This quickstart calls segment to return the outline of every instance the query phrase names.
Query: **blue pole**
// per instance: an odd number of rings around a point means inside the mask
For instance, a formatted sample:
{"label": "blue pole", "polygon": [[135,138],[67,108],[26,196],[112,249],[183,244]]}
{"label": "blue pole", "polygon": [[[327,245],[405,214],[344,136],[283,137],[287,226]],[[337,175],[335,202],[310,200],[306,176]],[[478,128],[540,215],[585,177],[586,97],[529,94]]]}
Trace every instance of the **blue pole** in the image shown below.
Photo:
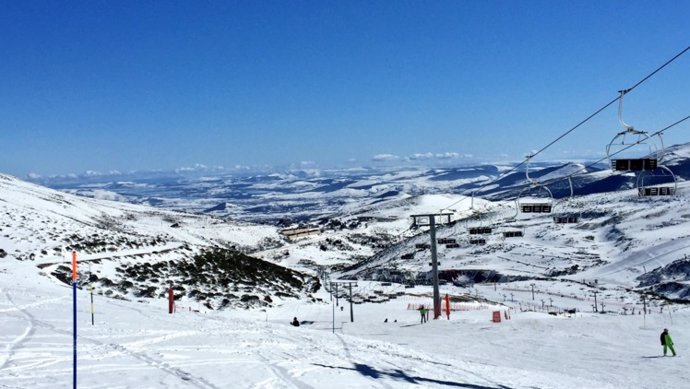
{"label": "blue pole", "polygon": [[73,288],[73,388],[76,389],[77,387],[77,284],[74,280],[72,284]]}

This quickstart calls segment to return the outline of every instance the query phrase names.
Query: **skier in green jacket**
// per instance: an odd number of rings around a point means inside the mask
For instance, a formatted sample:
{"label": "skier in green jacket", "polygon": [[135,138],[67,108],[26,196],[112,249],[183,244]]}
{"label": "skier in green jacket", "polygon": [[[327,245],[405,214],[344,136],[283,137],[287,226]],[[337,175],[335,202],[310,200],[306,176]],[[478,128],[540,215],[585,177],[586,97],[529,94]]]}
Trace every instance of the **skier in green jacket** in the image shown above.
{"label": "skier in green jacket", "polygon": [[427,322],[426,321],[427,310],[422,304],[419,309],[421,317],[421,323]]}
{"label": "skier in green jacket", "polygon": [[668,331],[668,329],[664,329],[660,336],[660,340],[663,347],[663,352],[665,357],[667,353],[667,348],[671,350],[673,356],[676,356],[676,353],[673,347],[673,342]]}

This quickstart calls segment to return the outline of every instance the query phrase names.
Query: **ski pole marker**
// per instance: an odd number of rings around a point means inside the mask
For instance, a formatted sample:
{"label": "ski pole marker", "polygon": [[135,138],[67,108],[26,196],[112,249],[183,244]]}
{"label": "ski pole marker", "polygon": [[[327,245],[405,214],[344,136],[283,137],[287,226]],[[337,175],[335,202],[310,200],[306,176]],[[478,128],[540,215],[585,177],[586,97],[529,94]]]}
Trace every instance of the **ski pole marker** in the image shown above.
{"label": "ski pole marker", "polygon": [[77,254],[74,250],[72,253],[72,279],[75,283],[77,279]]}

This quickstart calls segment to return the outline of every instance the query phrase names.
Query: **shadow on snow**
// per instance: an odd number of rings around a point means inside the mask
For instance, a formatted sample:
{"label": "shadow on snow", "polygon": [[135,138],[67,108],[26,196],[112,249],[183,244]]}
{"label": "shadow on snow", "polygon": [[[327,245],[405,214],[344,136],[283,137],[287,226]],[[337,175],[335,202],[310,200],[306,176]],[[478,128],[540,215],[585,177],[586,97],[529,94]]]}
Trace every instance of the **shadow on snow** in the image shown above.
{"label": "shadow on snow", "polygon": [[363,376],[379,379],[385,376],[397,380],[401,380],[413,384],[417,384],[430,383],[447,386],[471,389],[510,389],[509,387],[501,385],[495,386],[489,386],[470,384],[450,381],[440,380],[429,378],[414,376],[409,375],[401,370],[397,369],[389,371],[382,371],[365,364],[354,363],[354,367],[343,367],[326,365],[315,363],[313,365],[334,369],[350,370],[359,372]]}

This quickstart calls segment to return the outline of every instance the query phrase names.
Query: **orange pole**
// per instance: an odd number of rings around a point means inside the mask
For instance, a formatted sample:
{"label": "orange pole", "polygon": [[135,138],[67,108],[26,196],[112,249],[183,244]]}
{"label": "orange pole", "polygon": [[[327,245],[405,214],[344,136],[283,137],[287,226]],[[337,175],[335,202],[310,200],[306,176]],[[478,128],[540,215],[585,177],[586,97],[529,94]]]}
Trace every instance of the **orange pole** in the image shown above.
{"label": "orange pole", "polygon": [[72,253],[72,279],[75,283],[77,279],[77,254],[74,250]]}
{"label": "orange pole", "polygon": [[446,312],[447,318],[449,321],[450,311],[450,303],[449,296],[447,293],[445,296],[445,300]]}

